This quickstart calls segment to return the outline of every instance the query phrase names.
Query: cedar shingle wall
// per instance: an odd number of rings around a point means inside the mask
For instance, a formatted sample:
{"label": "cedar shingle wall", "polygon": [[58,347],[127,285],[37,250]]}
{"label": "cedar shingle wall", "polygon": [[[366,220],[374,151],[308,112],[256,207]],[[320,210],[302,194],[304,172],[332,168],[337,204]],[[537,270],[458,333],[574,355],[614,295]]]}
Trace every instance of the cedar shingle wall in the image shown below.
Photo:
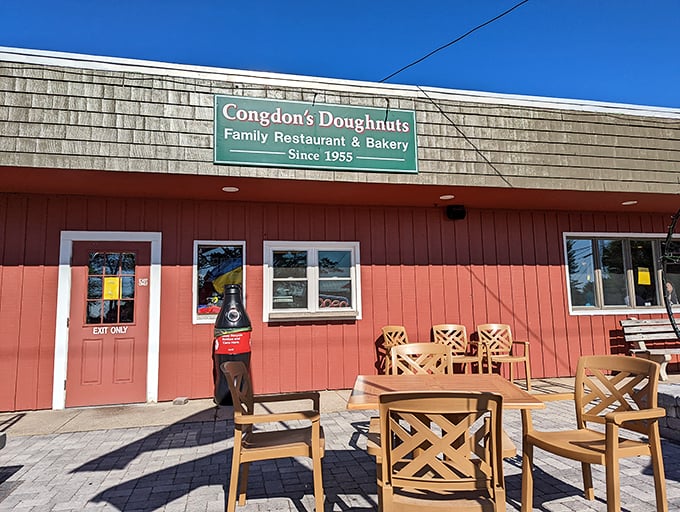
{"label": "cedar shingle wall", "polygon": [[[378,94],[367,85],[344,93],[322,90],[318,84],[307,84],[311,88],[285,87],[272,78],[269,85],[223,81],[178,76],[174,77],[5,62],[0,62],[0,166],[19,166],[212,175],[216,174],[325,180],[491,186],[531,188],[617,191],[668,192],[668,187],[678,188],[680,176],[680,116],[663,118],[621,114],[455,101],[438,97],[436,107],[426,96],[413,97]],[[221,166],[213,165],[213,98],[216,93],[378,107],[398,108],[416,110],[420,173],[416,175]]]}

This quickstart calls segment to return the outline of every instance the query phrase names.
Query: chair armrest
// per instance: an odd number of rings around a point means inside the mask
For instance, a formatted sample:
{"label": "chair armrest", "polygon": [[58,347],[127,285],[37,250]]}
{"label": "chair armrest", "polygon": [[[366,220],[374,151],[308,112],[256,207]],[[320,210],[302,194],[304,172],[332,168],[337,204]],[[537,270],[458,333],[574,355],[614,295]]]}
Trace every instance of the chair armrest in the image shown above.
{"label": "chair armrest", "polygon": [[515,355],[515,345],[522,345],[523,347],[523,355],[527,357],[528,353],[530,342],[526,341],[519,341],[513,340],[511,348],[511,354]]}
{"label": "chair armrest", "polygon": [[310,411],[302,411],[275,413],[268,414],[236,415],[234,417],[234,423],[238,425],[247,425],[268,423],[289,421],[304,420],[315,422],[320,421],[320,413],[317,411]]}
{"label": "chair armrest", "polygon": [[313,404],[313,409],[319,411],[320,401],[320,395],[318,392],[311,391],[307,392],[297,392],[285,393],[254,395],[253,399],[254,403],[278,402],[302,400],[311,400]]}
{"label": "chair armrest", "polygon": [[648,409],[640,410],[628,411],[612,412],[605,415],[606,422],[615,424],[619,426],[626,422],[635,421],[639,421],[657,419],[664,417],[667,411],[663,408],[657,407]]}

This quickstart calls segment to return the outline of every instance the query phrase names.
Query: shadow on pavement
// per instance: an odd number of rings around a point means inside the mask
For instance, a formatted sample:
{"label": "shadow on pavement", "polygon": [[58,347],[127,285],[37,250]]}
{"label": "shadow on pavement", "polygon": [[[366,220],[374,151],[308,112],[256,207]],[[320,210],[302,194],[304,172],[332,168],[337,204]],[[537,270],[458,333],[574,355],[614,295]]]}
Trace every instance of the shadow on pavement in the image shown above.
{"label": "shadow on pavement", "polygon": [[[229,420],[193,422],[185,420],[161,429],[143,438],[87,462],[71,472],[105,472],[127,468],[157,459],[157,464],[149,464],[149,471],[139,470],[141,474],[96,494],[89,501],[95,503],[105,502],[119,510],[146,512],[157,510],[206,486],[221,486],[226,508],[226,490],[230,474],[230,465],[232,454],[233,422]],[[362,448],[337,450],[327,446],[323,463],[324,488],[326,496],[326,510],[376,510],[375,470],[374,461]],[[276,500],[281,497],[294,510],[304,511],[313,508],[313,483],[311,467],[292,458],[251,463],[247,500]],[[182,449],[182,458],[191,460],[170,465],[162,464],[172,457],[172,448]],[[205,447],[217,443],[222,446],[205,455]],[[162,453],[158,458],[148,451]]]}

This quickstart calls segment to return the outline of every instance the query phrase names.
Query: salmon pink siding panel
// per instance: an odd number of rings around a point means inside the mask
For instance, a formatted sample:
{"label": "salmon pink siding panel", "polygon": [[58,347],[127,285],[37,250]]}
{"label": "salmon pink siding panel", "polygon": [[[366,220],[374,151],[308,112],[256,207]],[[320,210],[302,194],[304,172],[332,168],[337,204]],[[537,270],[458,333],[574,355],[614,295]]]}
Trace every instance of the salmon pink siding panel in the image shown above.
{"label": "salmon pink siding panel", "polygon": [[[468,211],[465,220],[448,220],[441,208],[347,207],[150,199],[120,199],[0,194],[0,222],[4,229],[0,268],[0,410],[51,408],[59,242],[61,230],[154,231],[162,234],[159,400],[171,400],[177,396],[212,397],[212,325],[192,324],[192,284],[193,240],[246,240],[246,305],[252,324],[252,371],[256,392],[350,388],[357,374],[376,372],[380,328],[388,323],[405,325],[413,341],[429,341],[434,323],[463,323],[471,335],[478,323],[499,322],[511,324],[515,338],[529,341],[533,372],[535,377],[571,375],[579,355],[620,350],[619,316],[569,316],[562,241],[564,231],[665,232],[668,219],[661,215],[568,213],[519,211]],[[358,241],[360,245],[362,319],[355,321],[263,322],[263,242],[267,240],[318,241]]]}

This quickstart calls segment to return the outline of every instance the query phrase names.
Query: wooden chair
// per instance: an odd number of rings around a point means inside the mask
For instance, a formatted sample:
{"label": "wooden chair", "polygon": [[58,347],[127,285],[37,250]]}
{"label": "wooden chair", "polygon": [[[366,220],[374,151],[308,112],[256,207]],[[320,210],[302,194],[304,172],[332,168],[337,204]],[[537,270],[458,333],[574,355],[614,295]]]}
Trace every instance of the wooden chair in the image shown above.
{"label": "wooden chair", "polygon": [[477,354],[471,354],[469,350],[470,346],[465,325],[454,324],[439,324],[433,326],[433,334],[434,342],[448,345],[451,351],[452,364],[461,364],[464,372],[467,370],[469,363],[477,363],[478,373],[482,373],[482,350],[477,350]]}
{"label": "wooden chair", "polygon": [[390,373],[391,355],[391,348],[395,346],[409,343],[408,335],[404,326],[398,325],[387,325],[382,327],[383,344],[386,353],[385,358],[385,365],[384,370],[386,374]]}
{"label": "wooden chair", "polygon": [[[581,357],[578,362],[574,394],[567,396],[575,400],[577,429],[548,432],[533,430],[530,411],[523,411],[523,426],[524,430],[523,455],[522,512],[533,511],[533,455],[534,447],[581,462],[586,500],[594,499],[591,469],[591,464],[605,465],[607,512],[621,511],[620,497],[619,459],[650,454],[655,483],[657,510],[667,512],[668,508],[666,497],[664,469],[661,449],[658,420],[665,415],[665,409],[657,407],[657,390],[659,375],[659,365],[655,362],[627,356],[615,355]],[[599,424],[594,430],[588,424]],[[566,398],[563,394],[557,395],[558,399]],[[619,436],[620,432],[633,435]]]}
{"label": "wooden chair", "polygon": [[[227,512],[234,512],[236,505],[236,496],[240,470],[243,465],[238,493],[240,507],[245,504],[249,466],[252,461],[256,461],[290,457],[308,457],[312,459],[315,502],[316,510],[320,512],[324,510],[324,493],[323,489],[321,460],[324,455],[324,433],[320,425],[319,402],[319,394],[315,392],[253,396],[252,387],[247,368],[243,362],[225,362],[220,366],[228,382],[234,406],[234,444],[227,502]],[[313,406],[312,410],[262,414],[254,412],[255,403],[292,401],[293,400],[311,400]],[[311,421],[311,426],[301,427],[288,427],[282,430],[255,431],[253,426],[277,422],[301,421]]]}
{"label": "wooden chair", "polygon": [[505,511],[505,487],[500,446],[501,436],[502,397],[497,394],[436,391],[385,393],[380,396],[380,424],[378,470],[378,487],[380,510],[388,511],[417,510],[481,510]]}
{"label": "wooden chair", "polygon": [[[525,367],[526,382],[527,390],[531,392],[531,379],[529,349],[529,342],[513,340],[511,332],[510,326],[506,324],[482,324],[477,326],[478,342],[482,345],[479,349],[483,349],[487,360],[488,373],[491,373],[493,364],[497,363],[501,364],[506,362],[510,367],[510,380],[514,383],[514,364],[519,363],[524,363]],[[523,348],[522,356],[516,353],[516,347],[521,344]]]}
{"label": "wooden chair", "polygon": [[390,373],[395,375],[404,374],[445,373],[452,373],[451,351],[448,345],[433,343],[411,343],[404,345],[398,345],[391,348],[391,358]]}

